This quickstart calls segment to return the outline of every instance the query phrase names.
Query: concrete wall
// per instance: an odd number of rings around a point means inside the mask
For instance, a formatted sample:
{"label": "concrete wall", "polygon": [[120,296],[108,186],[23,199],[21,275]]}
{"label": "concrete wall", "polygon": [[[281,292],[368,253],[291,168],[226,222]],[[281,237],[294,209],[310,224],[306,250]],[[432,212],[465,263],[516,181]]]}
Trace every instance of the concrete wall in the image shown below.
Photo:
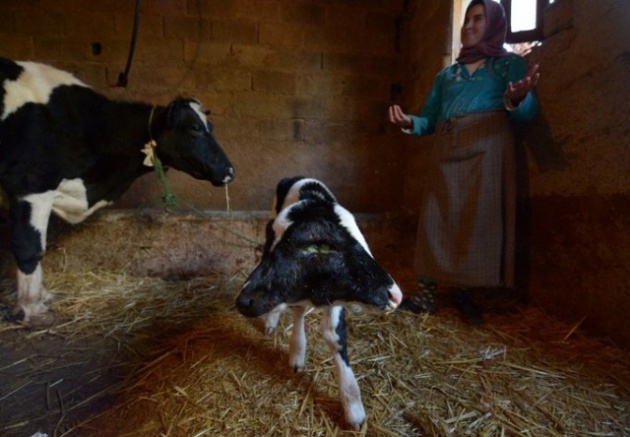
{"label": "concrete wall", "polygon": [[[352,210],[371,212],[396,209],[400,201],[400,148],[385,128],[391,85],[401,68],[396,22],[404,10],[404,0],[339,1],[283,0],[143,0],[137,47],[127,88],[115,87],[120,72],[124,71],[130,44],[135,4],[133,0],[0,0],[0,34],[3,57],[45,62],[74,72],[80,79],[111,97],[164,104],[177,95],[191,95],[201,99],[212,112],[215,132],[236,167],[237,179],[229,186],[230,207],[237,210],[267,210],[270,205],[270,197],[279,178],[301,174],[324,179]],[[173,170],[168,175],[175,196],[202,209],[226,209],[225,193]],[[161,206],[160,188],[152,174],[137,182],[117,207]]]}
{"label": "concrete wall", "polygon": [[[517,128],[521,171],[520,178],[526,196],[520,200],[524,212],[519,230],[522,235],[519,257],[520,287],[527,289],[532,300],[557,316],[576,323],[593,333],[612,338],[621,344],[630,345],[630,323],[626,322],[630,309],[630,90],[628,80],[630,69],[630,26],[630,2],[611,0],[556,0],[545,12],[545,41],[528,56],[530,63],[540,62],[541,79],[538,88],[541,112],[533,123]],[[438,64],[445,58],[442,44],[427,44],[428,35],[443,35],[450,21],[450,13],[441,0],[419,0],[412,3],[405,24],[411,36],[421,42],[405,45],[403,52],[408,68],[401,98],[410,109],[420,108],[433,80],[432,74],[419,73],[418,69],[438,70]],[[405,211],[417,211],[422,185],[426,182],[422,177],[426,155],[431,143],[430,137],[407,142],[406,175],[403,202]]]}

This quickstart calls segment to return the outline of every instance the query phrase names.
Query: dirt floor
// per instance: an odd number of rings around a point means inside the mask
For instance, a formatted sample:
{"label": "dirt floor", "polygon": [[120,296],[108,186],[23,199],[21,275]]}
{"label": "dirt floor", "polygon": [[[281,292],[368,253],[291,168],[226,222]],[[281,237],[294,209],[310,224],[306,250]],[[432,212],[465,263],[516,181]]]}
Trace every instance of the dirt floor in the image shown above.
{"label": "dirt floor", "polygon": [[[337,435],[410,436],[630,436],[630,353],[582,335],[578,326],[568,326],[552,319],[539,309],[522,307],[487,314],[486,324],[476,327],[465,326],[450,307],[432,316],[398,311],[388,316],[349,314],[350,358],[359,381],[368,418],[360,432],[349,431],[339,403],[335,369],[314,319],[308,329],[310,346],[305,373],[295,374],[288,367],[287,347],[291,321],[285,317],[275,335],[264,337],[258,324],[239,316],[232,303],[243,278],[215,276],[174,281],[103,273],[76,274],[49,273],[46,280],[48,288],[59,296],[52,306],[58,320],[53,328],[37,330],[0,321],[0,437],[29,437],[38,432],[51,436],[139,437],[176,436],[332,436]],[[0,307],[8,308],[16,295],[0,293]],[[0,290],[11,288],[4,282]]]}

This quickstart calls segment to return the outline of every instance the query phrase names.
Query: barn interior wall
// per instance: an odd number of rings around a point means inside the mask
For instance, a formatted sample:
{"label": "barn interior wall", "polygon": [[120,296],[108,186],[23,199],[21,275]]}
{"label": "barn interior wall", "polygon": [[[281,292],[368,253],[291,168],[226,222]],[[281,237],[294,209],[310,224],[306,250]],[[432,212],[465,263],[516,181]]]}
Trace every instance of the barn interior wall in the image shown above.
{"label": "barn interior wall", "polygon": [[[3,57],[44,62],[69,70],[86,83],[111,97],[165,104],[178,95],[198,97],[211,112],[216,135],[236,168],[237,177],[227,193],[173,170],[168,176],[172,190],[182,203],[201,209],[225,210],[228,206],[235,210],[269,210],[276,182],[282,177],[300,175],[316,177],[326,182],[350,210],[365,212],[391,211],[399,205],[401,193],[399,186],[402,149],[386,129],[386,111],[393,82],[402,68],[396,24],[404,9],[404,0],[355,1],[271,0],[154,0],[142,2],[136,49],[126,88],[116,86],[120,72],[124,72],[129,50],[136,2],[127,0],[27,0],[19,2],[0,0],[0,32]],[[117,206],[123,208],[161,206],[161,189],[152,173],[138,180]]]}
{"label": "barn interior wall", "polygon": [[[366,214],[396,211],[401,203],[403,141],[389,127],[385,116],[390,99],[396,99],[404,71],[401,52],[402,17],[406,12],[405,0],[335,0],[142,0],[136,48],[126,87],[116,86],[128,60],[136,2],[128,0],[32,0],[18,1],[0,0],[0,56],[47,63],[71,72],[88,85],[111,98],[165,104],[178,95],[198,97],[212,113],[214,133],[235,166],[237,176],[225,192],[174,170],[168,172],[169,185],[180,204],[179,212],[161,218],[148,211],[163,208],[161,187],[154,173],[141,177],[112,209],[99,212],[78,227],[52,220],[44,269],[70,269],[77,271],[108,269],[136,274],[179,276],[196,274],[245,272],[253,267],[278,179],[299,174],[319,178],[331,188],[343,205],[353,212]],[[384,266],[403,258],[395,228],[374,218],[360,222],[379,261],[389,254]],[[9,278],[16,267],[9,252],[9,231],[0,194],[0,274]],[[92,250],[97,245],[105,247],[103,251]],[[199,213],[217,214],[210,218]]]}
{"label": "barn interior wall", "polygon": [[[133,99],[165,104],[176,95],[198,96],[211,111],[216,135],[235,165],[238,177],[229,187],[229,207],[236,211],[261,211],[269,208],[275,184],[280,177],[303,174],[323,179],[351,211],[414,216],[417,212],[430,138],[409,138],[387,124],[384,112],[391,101],[418,112],[436,74],[450,58],[450,2],[439,0],[335,0],[156,0],[143,2],[137,46],[127,88],[114,86],[127,61],[135,2],[124,0],[24,0],[19,2],[0,0],[0,32],[3,56],[47,62],[75,73],[81,79],[112,98]],[[538,89],[542,113],[527,128],[517,131],[527,162],[529,216],[523,225],[529,236],[523,286],[528,288],[532,301],[594,333],[611,337],[622,345],[630,346],[630,331],[626,316],[630,311],[630,189],[629,72],[630,3],[611,0],[556,0],[545,12],[545,41],[528,56],[531,62],[540,62],[542,77]],[[168,177],[175,195],[186,205],[205,210],[226,210],[226,193],[172,170]],[[116,206],[120,208],[161,207],[161,189],[153,174],[139,179]],[[401,229],[413,236],[412,226],[389,232],[375,225],[370,235],[385,251],[402,246],[406,255],[410,238],[398,240]],[[235,263],[246,268],[255,260],[251,250]],[[260,222],[254,225],[241,224],[243,234],[255,236]],[[86,226],[101,227],[106,215]],[[62,255],[49,261],[64,263]]]}
{"label": "barn interior wall", "polygon": [[[523,275],[520,285],[528,289],[531,300],[559,317],[575,323],[595,334],[609,337],[621,344],[630,346],[630,325],[626,316],[630,311],[630,90],[627,82],[630,71],[630,27],[630,3],[611,0],[557,0],[545,10],[545,39],[528,57],[530,63],[540,63],[541,78],[538,88],[541,112],[531,124],[517,128],[518,142],[526,159],[523,182],[528,191],[521,231],[530,237],[520,256]],[[450,21],[450,12],[442,0],[418,0],[411,3],[409,15],[406,20],[410,34],[406,40],[420,40],[405,47],[408,72],[403,99],[412,110],[417,110],[428,92],[439,63],[444,59],[444,45],[427,44],[433,35],[441,35],[437,41],[447,38],[443,31]],[[430,140],[425,138],[407,144],[406,175],[403,203],[406,210],[417,211],[422,185],[425,181],[421,177]]]}

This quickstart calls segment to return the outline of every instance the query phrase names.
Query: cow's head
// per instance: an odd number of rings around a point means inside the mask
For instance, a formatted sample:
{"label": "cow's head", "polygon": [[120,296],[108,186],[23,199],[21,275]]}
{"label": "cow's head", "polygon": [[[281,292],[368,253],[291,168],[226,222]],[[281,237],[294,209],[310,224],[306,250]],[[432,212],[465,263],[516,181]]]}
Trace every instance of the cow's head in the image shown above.
{"label": "cow's head", "polygon": [[195,178],[209,181],[216,186],[221,186],[230,182],[234,177],[234,168],[213,135],[213,127],[206,117],[206,113],[202,110],[200,102],[194,99],[185,99],[181,98],[170,103],[166,109],[164,127],[153,133],[158,144],[156,152],[164,165],[184,172]]}
{"label": "cow's head", "polygon": [[282,305],[310,302],[316,306],[353,303],[375,311],[390,311],[396,308],[402,299],[402,293],[389,274],[377,264],[367,248],[354,220],[350,213],[338,205],[310,200],[301,200],[281,212],[267,227],[267,244],[261,261],[248,278],[237,299],[238,310],[247,317],[261,316]]}

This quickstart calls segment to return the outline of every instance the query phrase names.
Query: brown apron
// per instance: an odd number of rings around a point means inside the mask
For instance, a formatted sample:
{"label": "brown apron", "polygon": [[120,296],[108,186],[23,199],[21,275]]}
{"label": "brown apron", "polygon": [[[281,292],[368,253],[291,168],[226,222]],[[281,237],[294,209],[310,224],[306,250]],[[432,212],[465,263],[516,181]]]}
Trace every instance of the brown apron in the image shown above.
{"label": "brown apron", "polygon": [[514,283],[516,168],[513,136],[506,111],[501,110],[471,114],[438,123],[420,213],[414,264],[416,273],[429,278],[443,285],[467,287],[512,287]]}

